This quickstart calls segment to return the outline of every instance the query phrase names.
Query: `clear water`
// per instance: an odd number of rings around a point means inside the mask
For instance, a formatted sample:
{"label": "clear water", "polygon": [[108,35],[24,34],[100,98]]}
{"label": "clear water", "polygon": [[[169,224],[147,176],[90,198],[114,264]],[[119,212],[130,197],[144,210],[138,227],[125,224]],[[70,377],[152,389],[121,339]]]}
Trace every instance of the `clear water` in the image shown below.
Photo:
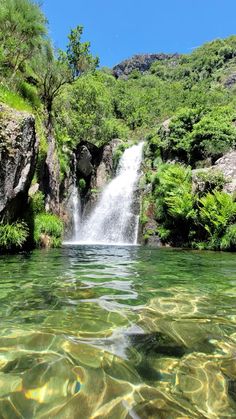
{"label": "clear water", "polygon": [[134,202],[134,196],[140,174],[140,169],[142,158],[143,143],[142,142],[125,150],[119,164],[116,177],[108,183],[101,195],[100,199],[89,217],[82,223],[80,232],[76,239],[81,243],[94,244],[136,244],[137,238],[139,219],[132,207]]}
{"label": "clear water", "polygon": [[0,256],[0,315],[1,321],[0,344],[0,418],[18,418],[123,418],[236,418],[236,263],[235,254],[189,252],[169,249],[152,249],[140,247],[91,246],[67,247],[58,250],[36,251],[28,255]]}

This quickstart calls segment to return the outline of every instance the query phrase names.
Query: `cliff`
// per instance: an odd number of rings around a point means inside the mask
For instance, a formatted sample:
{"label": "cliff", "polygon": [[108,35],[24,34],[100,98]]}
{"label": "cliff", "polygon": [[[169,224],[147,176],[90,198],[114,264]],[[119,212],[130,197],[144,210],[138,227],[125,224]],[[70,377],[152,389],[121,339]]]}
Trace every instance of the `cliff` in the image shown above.
{"label": "cliff", "polygon": [[144,73],[148,71],[153,63],[157,61],[163,61],[170,60],[175,66],[176,61],[179,59],[180,55],[176,53],[170,54],[158,53],[160,54],[139,54],[135,55],[129,59],[125,60],[113,67],[113,75],[117,78],[122,78],[120,77],[126,78],[132,71],[137,70],[142,73]]}
{"label": "cliff", "polygon": [[38,145],[35,130],[35,120],[33,116],[25,112],[19,112],[1,104],[0,107],[0,221],[10,222],[22,216],[27,205],[28,197],[28,192],[33,176],[35,169]]}

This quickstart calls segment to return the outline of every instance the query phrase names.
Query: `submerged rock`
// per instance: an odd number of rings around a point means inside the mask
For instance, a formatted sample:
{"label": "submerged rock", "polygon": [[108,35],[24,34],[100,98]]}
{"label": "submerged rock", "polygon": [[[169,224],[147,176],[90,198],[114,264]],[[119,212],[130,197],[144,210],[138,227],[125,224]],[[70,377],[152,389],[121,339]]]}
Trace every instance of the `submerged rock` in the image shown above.
{"label": "submerged rock", "polygon": [[20,112],[12,109],[4,105],[0,105],[0,218],[7,222],[13,221],[23,213],[27,204],[28,196],[28,192],[33,176],[35,168],[38,144],[35,131],[35,120],[33,116],[25,112]]}

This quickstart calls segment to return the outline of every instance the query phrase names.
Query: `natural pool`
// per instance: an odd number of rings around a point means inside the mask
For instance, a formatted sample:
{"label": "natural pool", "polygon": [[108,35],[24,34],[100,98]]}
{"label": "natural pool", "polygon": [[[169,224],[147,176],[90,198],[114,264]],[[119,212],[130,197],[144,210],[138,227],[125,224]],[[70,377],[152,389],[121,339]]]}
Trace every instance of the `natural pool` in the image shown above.
{"label": "natural pool", "polygon": [[107,418],[111,419],[138,418],[236,418],[236,254],[202,252],[134,247],[77,246],[45,251],[37,251],[27,254],[0,257],[0,309],[1,313],[0,354],[0,418]]}

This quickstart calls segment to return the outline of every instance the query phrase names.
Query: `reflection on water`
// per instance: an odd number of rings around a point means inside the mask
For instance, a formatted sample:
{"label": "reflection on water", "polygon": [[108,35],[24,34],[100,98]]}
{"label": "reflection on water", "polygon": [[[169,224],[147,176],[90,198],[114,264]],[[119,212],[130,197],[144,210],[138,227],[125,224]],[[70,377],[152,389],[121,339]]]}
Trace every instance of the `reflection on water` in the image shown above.
{"label": "reflection on water", "polygon": [[139,247],[102,247],[82,246],[37,252],[27,255],[0,257],[0,315],[1,323],[0,346],[0,418],[115,418],[165,418],[169,419],[204,418],[236,418],[236,262],[234,254],[188,252],[168,249],[151,249]]}

